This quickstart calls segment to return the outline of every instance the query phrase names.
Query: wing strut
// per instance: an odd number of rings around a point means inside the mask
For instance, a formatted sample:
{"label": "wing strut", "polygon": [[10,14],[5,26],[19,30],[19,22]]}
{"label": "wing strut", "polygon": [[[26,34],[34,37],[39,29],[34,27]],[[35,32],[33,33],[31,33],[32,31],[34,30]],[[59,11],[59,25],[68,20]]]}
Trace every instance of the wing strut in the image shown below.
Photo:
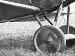
{"label": "wing strut", "polygon": [[68,6],[67,15],[67,34],[69,34],[69,23],[70,11],[70,5]]}
{"label": "wing strut", "polygon": [[40,26],[42,26],[41,22],[38,16],[36,15],[34,15],[35,20],[36,19]]}
{"label": "wing strut", "polygon": [[54,24],[46,17],[46,16],[44,12],[42,12],[45,19],[52,25]]}

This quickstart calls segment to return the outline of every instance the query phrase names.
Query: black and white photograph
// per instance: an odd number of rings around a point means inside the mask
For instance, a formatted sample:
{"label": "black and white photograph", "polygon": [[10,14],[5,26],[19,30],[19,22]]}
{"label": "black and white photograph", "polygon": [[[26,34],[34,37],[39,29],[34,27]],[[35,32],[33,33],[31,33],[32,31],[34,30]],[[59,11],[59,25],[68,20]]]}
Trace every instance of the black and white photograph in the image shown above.
{"label": "black and white photograph", "polygon": [[0,0],[0,56],[75,56],[75,0]]}

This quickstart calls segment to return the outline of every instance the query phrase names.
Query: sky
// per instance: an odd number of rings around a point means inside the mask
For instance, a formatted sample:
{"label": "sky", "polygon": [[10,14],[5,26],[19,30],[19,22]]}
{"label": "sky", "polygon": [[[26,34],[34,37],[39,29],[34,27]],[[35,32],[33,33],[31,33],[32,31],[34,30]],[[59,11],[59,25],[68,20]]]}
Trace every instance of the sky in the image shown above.
{"label": "sky", "polygon": [[[70,11],[71,13],[75,13],[75,2],[71,4],[70,5]],[[65,6],[64,11],[65,12],[67,12],[67,8]]]}
{"label": "sky", "polygon": [[71,12],[74,13],[75,13],[75,2],[70,5],[71,7]]}

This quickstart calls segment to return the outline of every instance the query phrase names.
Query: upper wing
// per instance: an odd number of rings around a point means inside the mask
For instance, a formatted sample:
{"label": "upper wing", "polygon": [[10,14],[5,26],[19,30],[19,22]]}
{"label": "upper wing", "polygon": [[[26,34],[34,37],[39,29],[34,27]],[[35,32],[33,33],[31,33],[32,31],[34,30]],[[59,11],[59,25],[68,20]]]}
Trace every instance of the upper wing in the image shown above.
{"label": "upper wing", "polygon": [[35,14],[39,12],[41,10],[39,8],[34,6],[22,4],[8,1],[2,0],[0,0],[0,20],[6,20],[11,18],[25,16]]}

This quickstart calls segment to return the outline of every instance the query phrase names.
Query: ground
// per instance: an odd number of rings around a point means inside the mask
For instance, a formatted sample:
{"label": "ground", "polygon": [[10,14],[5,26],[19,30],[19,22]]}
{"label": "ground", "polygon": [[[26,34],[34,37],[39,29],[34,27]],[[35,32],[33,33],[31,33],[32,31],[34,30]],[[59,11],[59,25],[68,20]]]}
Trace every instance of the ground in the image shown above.
{"label": "ground", "polygon": [[[0,23],[0,56],[44,56],[44,55],[41,54],[37,51],[36,50],[33,44],[33,37],[36,30],[40,27],[38,23],[35,21],[28,21],[26,22],[10,22]],[[75,56],[75,47],[71,47],[73,48],[70,48],[66,50],[65,50],[61,53],[55,54],[57,55],[51,55],[54,56]],[[75,19],[75,14],[71,14],[70,17],[70,25],[74,26],[75,28],[75,21],[74,17]],[[61,17],[65,19],[61,19],[60,24],[59,22],[59,27],[66,24],[66,15],[63,16],[65,17]],[[44,25],[48,25],[50,24],[46,22],[48,21],[42,21],[42,24]],[[49,17],[51,21],[53,22],[53,18],[55,17],[50,17],[52,18]],[[46,54],[45,56],[51,56],[50,55],[50,54]]]}

